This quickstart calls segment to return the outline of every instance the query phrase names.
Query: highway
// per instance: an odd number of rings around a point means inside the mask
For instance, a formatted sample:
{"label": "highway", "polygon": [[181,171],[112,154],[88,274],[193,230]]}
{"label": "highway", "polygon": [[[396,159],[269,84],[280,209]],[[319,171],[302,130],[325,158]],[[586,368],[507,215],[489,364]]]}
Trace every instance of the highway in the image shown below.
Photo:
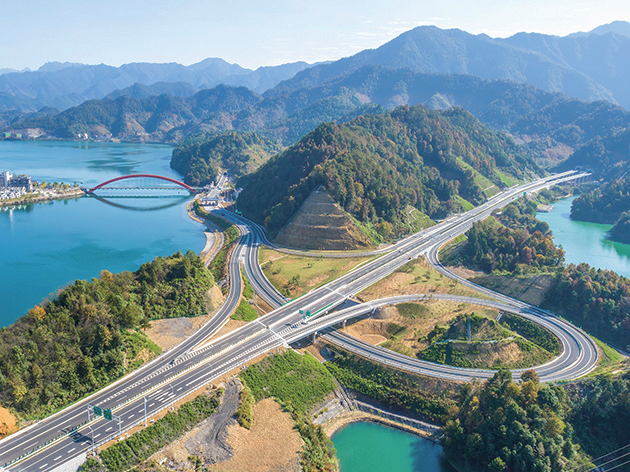
{"label": "highway", "polygon": [[[256,291],[265,299],[275,300],[275,305],[286,302],[270,285],[260,270],[257,255],[261,229],[247,225],[241,220],[238,226],[242,235],[235,247],[229,263],[230,291],[225,303],[211,321],[184,342],[114,384],[62,411],[0,441],[0,465],[9,462],[8,470],[47,471],[93,448],[92,437],[96,446],[117,435],[117,423],[95,418],[87,425],[82,424],[87,418],[87,404],[114,409],[114,414],[120,417],[123,431],[143,422],[146,404],[148,417],[167,408],[177,399],[185,396],[262,354],[319,330],[319,318],[324,319],[336,307],[420,254],[429,252],[440,242],[444,242],[467,230],[473,222],[485,218],[495,209],[503,206],[528,191],[537,191],[575,173],[564,173],[510,189],[492,198],[489,202],[464,214],[454,216],[441,223],[410,237],[392,246],[390,252],[356,268],[338,279],[280,307],[265,316],[205,345],[199,343],[224,324],[238,303],[241,290],[239,263]],[[567,351],[576,366],[589,356],[574,351],[584,351],[576,335],[577,348]],[[309,310],[317,316],[306,323],[302,322],[298,309]],[[49,444],[16,461],[22,455],[45,443]],[[567,373],[572,376],[578,369]],[[558,367],[550,366],[551,371]]]}

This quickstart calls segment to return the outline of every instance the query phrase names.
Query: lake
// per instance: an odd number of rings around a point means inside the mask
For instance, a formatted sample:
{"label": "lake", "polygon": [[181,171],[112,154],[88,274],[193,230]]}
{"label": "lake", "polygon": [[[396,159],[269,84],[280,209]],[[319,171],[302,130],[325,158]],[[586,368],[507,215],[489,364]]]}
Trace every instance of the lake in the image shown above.
{"label": "lake", "polygon": [[349,424],[333,435],[332,440],[337,450],[341,472],[380,472],[384,471],[399,472],[457,472],[446,460],[441,447],[426,439],[404,431],[373,422],[355,422]]}
{"label": "lake", "polygon": [[[190,249],[197,253],[201,251],[205,243],[202,225],[190,219],[185,206],[188,196],[172,196],[159,198],[128,198],[105,201],[90,197],[33,204],[10,208],[0,208],[0,246],[2,250],[0,260],[0,327],[10,324],[30,308],[69,283],[98,276],[103,268],[112,272],[137,269],[141,264],[159,256],[165,256]],[[158,174],[178,179],[182,178],[169,165],[172,147],[161,145],[58,142],[16,142],[0,141],[0,171],[7,170],[14,174],[26,174],[37,181],[79,183],[89,187],[117,176],[136,173]]]}
{"label": "lake", "polygon": [[571,204],[575,196],[561,200],[553,205],[554,209],[548,213],[537,213],[537,218],[548,223],[554,235],[554,241],[556,245],[562,245],[565,252],[565,262],[577,264],[585,262],[593,267],[610,270],[630,278],[630,245],[616,242],[606,239],[607,233],[612,225],[599,224],[572,220],[570,216]]}

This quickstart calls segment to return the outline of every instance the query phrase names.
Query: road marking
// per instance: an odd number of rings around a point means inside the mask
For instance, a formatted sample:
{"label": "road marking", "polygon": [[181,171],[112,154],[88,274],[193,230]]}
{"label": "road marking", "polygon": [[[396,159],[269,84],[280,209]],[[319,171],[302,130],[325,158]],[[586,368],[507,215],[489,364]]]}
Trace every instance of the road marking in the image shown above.
{"label": "road marking", "polygon": [[136,414],[133,414],[129,416],[129,419],[133,418],[135,415]]}
{"label": "road marking", "polygon": [[156,402],[150,404],[147,406],[151,407],[156,404],[154,403]]}
{"label": "road marking", "polygon": [[93,439],[94,439],[100,436],[102,434],[100,433],[95,435],[94,434]]}
{"label": "road marking", "polygon": [[113,427],[110,426],[109,428],[104,431],[106,432],[110,431]]}
{"label": "road marking", "polygon": [[67,451],[69,453],[73,452],[76,448],[73,448]]}
{"label": "road marking", "polygon": [[61,455],[57,456],[57,457],[52,460],[55,461],[56,461],[62,457],[62,455]]}
{"label": "road marking", "polygon": [[40,470],[48,465],[47,463],[44,464],[39,467]]}
{"label": "road marking", "polygon": [[183,387],[179,387],[181,388],[176,389],[176,391],[180,391]]}

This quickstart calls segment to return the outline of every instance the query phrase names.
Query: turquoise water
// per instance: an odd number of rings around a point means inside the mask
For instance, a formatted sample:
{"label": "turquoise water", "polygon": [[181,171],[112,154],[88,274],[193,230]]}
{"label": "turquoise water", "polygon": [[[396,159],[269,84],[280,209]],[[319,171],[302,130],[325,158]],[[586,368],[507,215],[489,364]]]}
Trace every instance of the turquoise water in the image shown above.
{"label": "turquoise water", "polygon": [[409,433],[373,422],[355,422],[346,426],[335,434],[332,439],[339,459],[341,472],[457,472],[446,460],[441,447],[425,439]]}
{"label": "turquoise water", "polygon": [[[30,308],[74,280],[96,278],[103,268],[115,273],[124,270],[135,270],[139,265],[160,255],[165,256],[180,250],[184,252],[190,249],[198,253],[203,248],[205,241],[201,226],[188,217],[185,206],[186,197],[127,199],[112,199],[107,203],[94,198],[85,197],[77,199],[34,204],[11,208],[0,208],[0,327],[10,324]],[[168,146],[102,143],[92,144],[61,142],[0,142],[0,171],[7,170],[15,174],[26,174],[39,181],[78,182],[91,186],[113,177],[133,173],[151,173],[180,178],[169,166],[172,148]]]}
{"label": "turquoise water", "polygon": [[571,203],[575,197],[560,200],[554,204],[554,210],[548,213],[538,213],[537,218],[548,223],[553,233],[555,243],[562,245],[565,252],[565,262],[577,264],[585,262],[594,267],[604,269],[612,270],[621,275],[630,277],[630,245],[616,242],[606,239],[607,232],[613,225],[608,225],[570,220]]}

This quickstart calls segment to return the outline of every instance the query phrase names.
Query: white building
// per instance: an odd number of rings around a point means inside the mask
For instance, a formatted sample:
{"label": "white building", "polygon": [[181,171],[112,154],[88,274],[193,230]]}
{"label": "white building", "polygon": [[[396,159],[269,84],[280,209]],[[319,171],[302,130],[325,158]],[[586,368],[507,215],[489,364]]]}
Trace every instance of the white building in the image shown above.
{"label": "white building", "polygon": [[9,187],[10,182],[12,178],[12,175],[7,171],[5,171],[0,173],[0,187]]}

